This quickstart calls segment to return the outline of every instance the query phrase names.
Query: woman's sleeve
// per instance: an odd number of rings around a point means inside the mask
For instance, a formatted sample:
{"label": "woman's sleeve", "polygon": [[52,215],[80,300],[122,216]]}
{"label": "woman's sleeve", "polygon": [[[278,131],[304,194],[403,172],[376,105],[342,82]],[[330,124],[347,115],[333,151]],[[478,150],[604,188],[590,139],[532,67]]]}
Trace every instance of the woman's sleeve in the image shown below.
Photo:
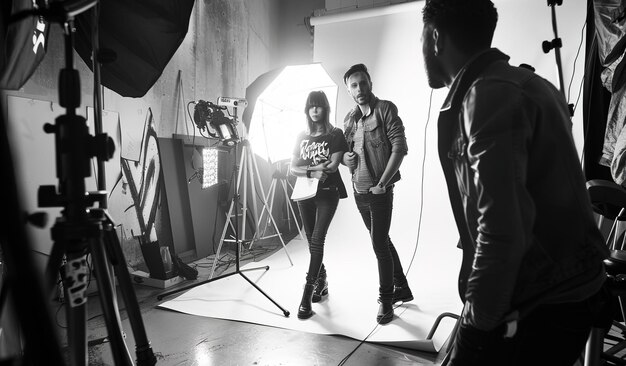
{"label": "woman's sleeve", "polygon": [[346,141],[346,139],[343,132],[340,128],[335,128],[333,131],[333,136],[331,144],[330,151],[331,155],[336,152],[341,151],[345,152],[348,151],[348,145]]}

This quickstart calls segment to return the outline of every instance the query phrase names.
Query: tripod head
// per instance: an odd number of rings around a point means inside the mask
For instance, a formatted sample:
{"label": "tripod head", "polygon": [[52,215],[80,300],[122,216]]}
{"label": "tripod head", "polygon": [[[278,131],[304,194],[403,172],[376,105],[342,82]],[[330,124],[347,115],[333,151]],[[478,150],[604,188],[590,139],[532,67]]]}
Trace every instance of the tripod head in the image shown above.
{"label": "tripod head", "polygon": [[36,8],[32,10],[16,14],[15,18],[34,15],[43,17],[52,22],[58,22],[62,24],[64,30],[65,46],[65,68],[61,70],[59,78],[59,104],[66,109],[66,113],[56,118],[55,124],[45,123],[44,132],[55,135],[56,163],[57,177],[59,181],[58,193],[54,186],[41,186],[38,193],[39,207],[65,207],[64,214],[73,219],[81,219],[86,213],[86,208],[90,206],[97,200],[102,199],[102,192],[95,194],[86,193],[84,179],[91,176],[90,159],[94,157],[104,161],[109,160],[113,155],[115,148],[113,139],[104,134],[90,135],[85,118],[76,114],[76,110],[80,105],[80,80],[78,72],[73,65],[73,36],[74,32],[73,21],[75,16],[89,9],[97,4],[97,0],[77,0],[73,1],[53,2],[46,8]]}

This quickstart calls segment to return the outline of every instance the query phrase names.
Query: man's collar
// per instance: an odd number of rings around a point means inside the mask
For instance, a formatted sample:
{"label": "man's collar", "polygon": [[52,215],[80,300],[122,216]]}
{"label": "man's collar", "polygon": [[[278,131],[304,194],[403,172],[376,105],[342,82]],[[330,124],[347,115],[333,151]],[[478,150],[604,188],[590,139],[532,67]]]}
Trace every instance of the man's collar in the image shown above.
{"label": "man's collar", "polygon": [[[353,109],[351,113],[351,117],[353,117],[357,120],[363,117],[363,114],[359,105],[356,105]],[[375,106],[379,100],[372,92],[369,104],[369,114],[370,116],[373,111]]]}
{"label": "man's collar", "polygon": [[441,110],[445,110],[450,109],[458,97],[463,98],[466,90],[481,72],[490,64],[496,61],[501,60],[507,61],[511,58],[496,48],[491,48],[473,56],[460,70],[455,77],[450,87],[450,90]]}

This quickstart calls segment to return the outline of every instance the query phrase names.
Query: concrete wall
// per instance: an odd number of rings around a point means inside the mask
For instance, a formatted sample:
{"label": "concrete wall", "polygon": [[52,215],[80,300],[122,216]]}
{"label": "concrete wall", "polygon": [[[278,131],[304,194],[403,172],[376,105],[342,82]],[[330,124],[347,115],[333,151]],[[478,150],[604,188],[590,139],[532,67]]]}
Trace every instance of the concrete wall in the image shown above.
{"label": "concrete wall", "polygon": [[[185,39],[153,87],[142,98],[125,98],[105,88],[103,92],[103,109],[119,113],[124,138],[124,124],[130,125],[128,114],[138,110],[145,116],[147,107],[151,111],[154,129],[158,138],[169,138],[177,134],[192,134],[191,120],[185,108],[188,102],[201,99],[214,102],[219,96],[244,97],[247,85],[267,71],[292,63],[307,63],[312,61],[312,44],[311,37],[304,18],[325,5],[323,0],[290,1],[286,0],[209,0],[196,2],[190,20],[189,30]],[[9,98],[18,97],[58,104],[58,74],[64,64],[63,37],[60,25],[53,24],[50,32],[46,57],[22,89],[1,91],[3,103]],[[25,141],[17,136],[13,141],[17,151],[26,151],[30,157],[39,156],[43,159],[31,159],[24,156],[18,157],[20,168],[35,182],[24,192],[27,211],[37,210],[34,186],[44,184],[57,184],[53,169],[41,169],[43,165],[49,165],[54,156],[52,135],[41,135],[39,141]],[[84,114],[85,107],[93,106],[93,74],[74,51],[75,66],[79,71],[81,79],[81,109],[78,114]],[[123,249],[130,265],[135,265],[143,260],[136,238],[121,235]],[[52,244],[49,232],[50,222],[47,228],[34,233],[35,248],[44,263]],[[160,232],[162,228],[169,228],[160,203],[154,224],[161,240],[173,240]],[[8,121],[14,132],[22,128],[14,118]],[[35,120],[33,126],[41,125],[52,120]],[[113,218],[123,225],[126,219],[124,215]],[[9,116],[29,113],[25,111],[12,111]],[[52,209],[52,221],[60,211]],[[214,193],[216,203],[218,193]]]}

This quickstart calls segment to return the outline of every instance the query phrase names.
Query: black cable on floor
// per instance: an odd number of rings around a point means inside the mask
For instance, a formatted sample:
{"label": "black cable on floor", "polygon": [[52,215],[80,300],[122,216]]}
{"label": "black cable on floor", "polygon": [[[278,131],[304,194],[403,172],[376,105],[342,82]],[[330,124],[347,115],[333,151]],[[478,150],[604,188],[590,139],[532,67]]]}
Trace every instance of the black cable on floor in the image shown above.
{"label": "black cable on floor", "polygon": [[411,268],[416,255],[420,237],[422,219],[423,215],[424,186],[424,180],[427,145],[427,132],[430,119],[431,110],[432,104],[432,98],[434,90],[435,89],[431,89],[428,107],[427,118],[424,129],[424,143],[423,156],[421,170],[420,195],[420,208],[418,218],[417,235],[413,254],[410,262],[408,266],[406,271],[405,276],[407,276]]}
{"label": "black cable on floor", "polygon": [[[380,325],[381,324],[377,322],[376,326],[375,326],[365,338],[361,340],[357,346],[347,355],[339,362],[338,366],[343,366],[347,361],[357,350],[360,346],[366,342],[373,333],[377,330]],[[392,310],[393,311],[403,304],[402,302],[401,304],[397,305],[394,306]]]}
{"label": "black cable on floor", "polygon": [[[410,262],[405,274],[407,277],[416,255],[421,230],[421,226],[423,210],[424,186],[424,178],[426,155],[427,130],[430,118],[432,103],[433,89],[431,89],[429,100],[427,118],[424,129],[424,151],[421,170],[420,204],[420,208],[418,218],[418,223],[417,236],[413,254]],[[340,362],[337,366],[342,366],[356,351],[363,343],[365,343],[378,327],[381,324],[377,324],[367,336],[347,355]],[[393,307],[394,310],[405,303],[401,303]]]}

